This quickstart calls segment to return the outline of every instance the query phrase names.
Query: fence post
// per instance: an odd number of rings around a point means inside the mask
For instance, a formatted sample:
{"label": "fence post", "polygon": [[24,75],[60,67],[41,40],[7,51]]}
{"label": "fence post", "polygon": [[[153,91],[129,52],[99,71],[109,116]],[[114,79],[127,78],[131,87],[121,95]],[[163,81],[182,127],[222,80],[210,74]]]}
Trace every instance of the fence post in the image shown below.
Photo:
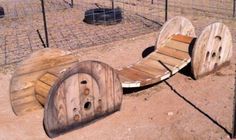
{"label": "fence post", "polygon": [[235,17],[236,15],[236,0],[233,0],[233,17]]}
{"label": "fence post", "polygon": [[168,0],[165,0],[165,23],[168,19]]}
{"label": "fence post", "polygon": [[[232,138],[236,138],[236,87],[234,90],[234,96],[233,100],[234,98],[233,103],[234,107],[233,105],[234,108],[233,109],[233,125],[232,132],[233,130],[231,137]],[[236,81],[236,74],[234,78],[235,78]],[[235,84],[236,86],[236,83]]]}
{"label": "fence post", "polygon": [[72,0],[71,0],[71,7],[72,9],[74,5],[74,1]]}
{"label": "fence post", "polygon": [[114,9],[114,0],[110,0],[112,1],[112,9]]}
{"label": "fence post", "polygon": [[41,2],[43,17],[44,27],[46,42],[46,47],[49,48],[48,34],[47,25],[46,17],[44,4],[44,0],[41,0]]}

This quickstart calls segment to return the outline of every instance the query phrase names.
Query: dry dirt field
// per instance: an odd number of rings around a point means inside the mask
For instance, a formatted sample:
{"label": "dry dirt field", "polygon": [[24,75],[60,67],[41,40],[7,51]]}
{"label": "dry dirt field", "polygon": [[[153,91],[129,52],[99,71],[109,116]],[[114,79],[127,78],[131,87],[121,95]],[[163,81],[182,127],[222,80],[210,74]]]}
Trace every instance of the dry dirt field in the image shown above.
{"label": "dry dirt field", "polygon": [[[63,140],[77,139],[86,140],[102,139],[105,140],[180,140],[225,140],[230,139],[227,133],[232,131],[233,109],[233,101],[235,89],[236,50],[236,43],[234,43],[233,57],[229,66],[223,68],[215,73],[198,80],[192,79],[189,75],[189,69],[187,68],[169,79],[146,89],[129,91],[125,90],[123,100],[122,107],[120,111],[113,114],[87,126],[73,131],[60,136],[54,139]],[[40,140],[49,139],[44,131],[42,122],[43,118],[43,110],[36,111],[20,117],[15,116],[11,108],[9,97],[9,86],[11,77],[14,71],[15,65],[8,65],[0,67],[0,140],[19,140],[24,139],[28,140],[35,139]],[[119,68],[134,63],[142,58],[143,51],[149,47],[154,45],[158,32],[154,32],[143,35],[102,45],[87,48],[83,48],[76,50],[76,55],[82,60],[96,60],[104,62],[115,68]],[[197,28],[198,35],[203,27],[217,19],[212,19],[204,17],[194,17],[189,17]],[[230,27],[235,39],[235,21],[225,21]],[[210,119],[209,116],[216,121],[219,125]]]}

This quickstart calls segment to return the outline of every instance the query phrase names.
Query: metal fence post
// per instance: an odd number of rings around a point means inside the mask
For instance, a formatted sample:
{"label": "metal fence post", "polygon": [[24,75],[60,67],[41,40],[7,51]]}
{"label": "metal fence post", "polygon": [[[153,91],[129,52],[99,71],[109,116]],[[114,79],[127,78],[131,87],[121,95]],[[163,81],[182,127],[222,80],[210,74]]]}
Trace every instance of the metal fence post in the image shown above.
{"label": "metal fence post", "polygon": [[49,44],[48,35],[47,25],[46,16],[44,4],[44,0],[41,0],[41,2],[43,17],[44,27],[46,42],[46,47],[49,48]]}
{"label": "metal fence post", "polygon": [[168,0],[165,0],[165,21],[169,20],[168,19]]}
{"label": "metal fence post", "polygon": [[236,15],[236,0],[233,0],[233,17],[235,17]]}
{"label": "metal fence post", "polygon": [[73,8],[74,4],[74,0],[71,0],[71,8]]}
{"label": "metal fence post", "polygon": [[[234,96],[233,100],[234,98],[233,102],[234,106],[233,113],[233,125],[232,132],[233,130],[231,137],[232,138],[236,138],[236,87],[234,90]],[[235,81],[236,79],[236,74],[235,76]],[[236,86],[236,83],[235,84]]]}
{"label": "metal fence post", "polygon": [[110,0],[112,1],[112,9],[114,9],[114,0]]}

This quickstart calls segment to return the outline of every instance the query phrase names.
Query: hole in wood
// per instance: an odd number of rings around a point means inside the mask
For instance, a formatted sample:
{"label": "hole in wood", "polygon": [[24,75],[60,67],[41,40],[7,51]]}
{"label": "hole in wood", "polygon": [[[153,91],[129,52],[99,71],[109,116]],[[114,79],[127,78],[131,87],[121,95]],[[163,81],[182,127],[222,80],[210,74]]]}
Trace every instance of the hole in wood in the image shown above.
{"label": "hole in wood", "polygon": [[84,95],[89,95],[90,91],[87,87],[84,91]]}
{"label": "hole in wood", "polygon": [[221,59],[221,56],[217,57],[220,59]]}
{"label": "hole in wood", "polygon": [[212,52],[212,57],[213,59],[216,55],[215,51],[213,54]]}
{"label": "hole in wood", "polygon": [[221,53],[222,49],[222,47],[219,47],[219,53]]}
{"label": "hole in wood", "polygon": [[214,67],[215,69],[218,65],[219,64],[215,63]]}
{"label": "hole in wood", "polygon": [[210,52],[208,51],[206,55],[206,60],[209,58]]}
{"label": "hole in wood", "polygon": [[222,39],[221,36],[215,36],[215,40],[216,39],[220,41]]}
{"label": "hole in wood", "polygon": [[76,114],[75,116],[74,114],[74,119],[75,121],[79,121],[80,120],[80,116]]}
{"label": "hole in wood", "polygon": [[87,84],[87,82],[88,81],[84,80],[79,83],[83,84]]}
{"label": "hole in wood", "polygon": [[77,108],[73,108],[73,112],[76,112],[77,110]]}
{"label": "hole in wood", "polygon": [[85,110],[89,110],[90,109],[92,105],[91,102],[87,101],[89,102],[87,102],[84,104],[84,108]]}

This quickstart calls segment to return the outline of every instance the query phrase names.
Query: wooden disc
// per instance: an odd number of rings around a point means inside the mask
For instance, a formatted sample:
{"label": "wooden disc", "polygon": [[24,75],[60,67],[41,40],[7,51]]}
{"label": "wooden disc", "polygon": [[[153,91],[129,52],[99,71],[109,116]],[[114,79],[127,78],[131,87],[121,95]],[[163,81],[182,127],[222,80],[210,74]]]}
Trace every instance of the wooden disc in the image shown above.
{"label": "wooden disc", "polygon": [[104,63],[93,61],[85,61],[76,64],[76,65],[66,71],[62,74],[60,74],[55,82],[51,87],[49,91],[48,97],[45,103],[44,122],[45,129],[49,137],[54,137],[64,133],[70,130],[77,128],[94,120],[101,117],[112,113],[120,109],[122,100],[123,91],[118,76],[113,68]]}
{"label": "wooden disc", "polygon": [[168,39],[173,35],[178,35],[176,34],[192,37],[196,37],[195,30],[195,29],[191,21],[184,17],[178,16],[175,17],[167,21],[162,27],[157,40],[156,45],[155,47],[158,48],[163,45],[166,41]]}
{"label": "wooden disc", "polygon": [[68,51],[52,48],[45,48],[47,49],[42,49],[31,54],[28,57],[18,64],[11,80],[10,87],[10,99],[12,107],[13,110],[16,115],[22,115],[28,112],[42,108],[42,105],[36,100],[35,95],[35,91],[34,86],[37,79],[43,75],[49,70],[53,70],[59,72],[69,67],[74,63],[78,61],[78,59]]}
{"label": "wooden disc", "polygon": [[232,48],[233,46],[232,41],[232,37],[230,31],[228,27],[222,23],[216,22],[218,23],[214,23],[207,26],[200,35],[195,44],[192,53],[192,71],[195,78],[197,79],[214,71],[226,64],[229,64],[230,59],[232,56]]}

